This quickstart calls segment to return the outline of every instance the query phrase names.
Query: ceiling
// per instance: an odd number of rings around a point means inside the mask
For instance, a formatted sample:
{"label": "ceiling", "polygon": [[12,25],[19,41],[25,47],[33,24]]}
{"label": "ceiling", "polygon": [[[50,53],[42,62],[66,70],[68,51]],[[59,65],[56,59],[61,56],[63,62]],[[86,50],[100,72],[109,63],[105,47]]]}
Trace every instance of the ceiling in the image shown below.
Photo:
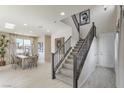
{"label": "ceiling", "polygon": [[[66,29],[70,28],[68,26],[61,22],[60,21],[61,19],[66,18],[66,17],[84,10],[87,9],[93,8],[95,6],[81,5],[1,5],[0,8],[0,31],[12,33],[22,34],[34,36],[38,36],[42,34],[51,34],[56,32],[54,31],[57,31]],[[16,25],[14,30],[6,29],[4,27],[4,25],[6,22],[11,23]],[[63,16],[60,15],[61,12],[65,12],[65,15]],[[24,24],[27,24],[27,26],[24,26]]]}

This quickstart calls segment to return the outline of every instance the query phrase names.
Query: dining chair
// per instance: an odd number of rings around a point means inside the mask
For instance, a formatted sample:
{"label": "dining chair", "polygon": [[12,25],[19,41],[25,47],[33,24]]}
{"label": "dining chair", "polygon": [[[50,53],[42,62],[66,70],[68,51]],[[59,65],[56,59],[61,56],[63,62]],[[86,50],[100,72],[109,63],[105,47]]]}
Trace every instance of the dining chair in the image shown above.
{"label": "dining chair", "polygon": [[13,55],[11,55],[12,61],[11,59],[12,68],[13,66],[16,70],[17,66],[21,66],[20,62],[22,61],[17,57]]}
{"label": "dining chair", "polygon": [[34,59],[35,57],[34,61],[35,59],[34,64],[37,68],[38,62],[38,55],[35,55]]}
{"label": "dining chair", "polygon": [[38,56],[30,56],[28,60],[29,68],[36,67],[37,67],[37,62],[38,64],[37,60],[38,62]]}

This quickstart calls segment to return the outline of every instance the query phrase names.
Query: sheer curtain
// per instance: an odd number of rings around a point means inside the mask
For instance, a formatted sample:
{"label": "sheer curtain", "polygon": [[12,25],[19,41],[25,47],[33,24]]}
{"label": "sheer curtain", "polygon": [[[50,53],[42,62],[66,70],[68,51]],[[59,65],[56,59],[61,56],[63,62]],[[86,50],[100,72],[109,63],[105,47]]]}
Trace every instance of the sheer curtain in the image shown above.
{"label": "sheer curtain", "polygon": [[10,60],[9,63],[10,63],[12,59],[11,60],[11,55],[16,55],[16,45],[15,41],[16,35],[12,34],[9,34],[9,41],[10,39],[9,48],[9,56]]}
{"label": "sheer curtain", "polygon": [[32,54],[34,55],[38,55],[38,39],[39,38],[35,37],[32,42]]}

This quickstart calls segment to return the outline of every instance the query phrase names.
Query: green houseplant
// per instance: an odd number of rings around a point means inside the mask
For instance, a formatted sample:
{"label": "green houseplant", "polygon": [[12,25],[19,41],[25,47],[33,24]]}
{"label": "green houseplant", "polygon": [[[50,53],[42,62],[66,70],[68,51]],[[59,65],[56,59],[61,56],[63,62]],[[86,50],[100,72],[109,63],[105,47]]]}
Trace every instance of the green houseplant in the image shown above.
{"label": "green houseplant", "polygon": [[4,59],[6,51],[6,47],[8,46],[9,40],[7,40],[5,35],[1,35],[0,38],[0,66],[6,65],[5,64],[5,60]]}

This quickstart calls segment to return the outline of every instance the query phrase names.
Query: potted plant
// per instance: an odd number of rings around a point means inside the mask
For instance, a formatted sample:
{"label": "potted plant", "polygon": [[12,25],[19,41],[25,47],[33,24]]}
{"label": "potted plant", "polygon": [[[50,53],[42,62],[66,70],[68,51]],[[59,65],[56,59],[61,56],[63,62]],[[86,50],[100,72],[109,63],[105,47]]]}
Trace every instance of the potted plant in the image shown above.
{"label": "potted plant", "polygon": [[6,63],[4,59],[6,51],[6,47],[8,46],[9,40],[7,40],[5,35],[1,35],[0,38],[0,66],[4,66]]}

